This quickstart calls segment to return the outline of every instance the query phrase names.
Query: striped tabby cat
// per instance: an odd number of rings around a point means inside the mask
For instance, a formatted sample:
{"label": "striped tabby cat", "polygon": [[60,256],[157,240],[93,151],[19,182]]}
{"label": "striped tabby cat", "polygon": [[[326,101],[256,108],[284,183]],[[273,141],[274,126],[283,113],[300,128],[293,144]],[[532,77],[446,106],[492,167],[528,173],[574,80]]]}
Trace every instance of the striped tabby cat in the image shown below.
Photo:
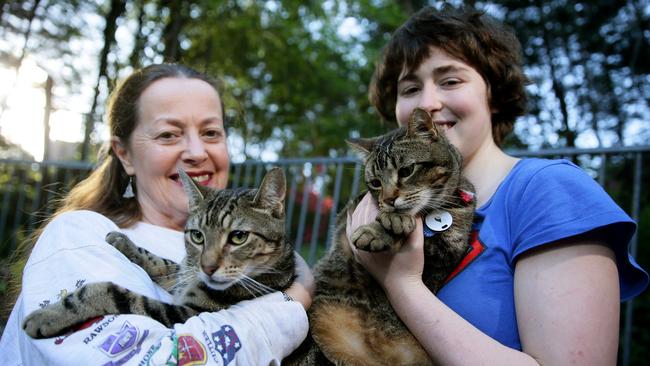
{"label": "striped tabby cat", "polygon": [[67,329],[88,319],[104,314],[136,314],[145,315],[155,319],[169,327],[201,312],[219,310],[239,301],[252,298],[257,295],[287,288],[295,277],[294,254],[293,249],[285,239],[284,201],[286,189],[285,175],[280,168],[274,168],[267,173],[258,189],[230,189],[216,190],[197,186],[186,173],[178,171],[189,199],[189,215],[185,230],[186,257],[181,265],[158,257],[132,243],[125,235],[118,232],[108,233],[106,240],[142,268],[160,285],[173,293],[176,305],[167,304],[130,291],[110,282],[86,284],[60,301],[43,309],[35,311],[25,318],[23,328],[32,338],[45,338],[60,334]]}
{"label": "striped tabby cat", "polygon": [[[427,112],[416,108],[410,119],[409,124],[377,138],[349,141],[365,157],[365,179],[369,190],[379,206],[379,213],[375,222],[358,228],[351,236],[352,243],[359,249],[373,252],[386,250],[397,251],[405,238],[415,227],[414,217],[419,215],[426,219],[424,250],[425,260],[423,280],[434,293],[443,286],[445,279],[456,267],[470,249],[469,236],[475,205],[473,186],[461,175],[462,159],[459,153],[436,127]],[[317,264],[314,270],[316,281],[316,294],[309,312],[311,336],[326,359],[336,364],[371,365],[427,365],[432,363],[423,349],[394,312],[381,287],[355,260],[346,235],[347,219],[359,202],[359,198],[347,206],[337,217],[337,230],[332,248]]]}

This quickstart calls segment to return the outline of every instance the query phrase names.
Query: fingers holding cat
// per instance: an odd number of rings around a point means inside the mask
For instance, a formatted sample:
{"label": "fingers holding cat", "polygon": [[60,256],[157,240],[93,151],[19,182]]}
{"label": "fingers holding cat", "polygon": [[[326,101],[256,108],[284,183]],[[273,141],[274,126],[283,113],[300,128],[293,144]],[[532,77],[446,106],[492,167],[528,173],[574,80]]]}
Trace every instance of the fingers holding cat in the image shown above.
{"label": "fingers holding cat", "polygon": [[289,288],[285,290],[286,294],[296,301],[300,302],[307,310],[310,306],[315,292],[315,282],[314,277],[308,265],[302,257],[298,253],[294,252],[296,267],[296,273],[297,277]]}
{"label": "fingers holding cat", "polygon": [[402,246],[396,252],[386,251],[372,253],[364,250],[359,250],[353,243],[354,235],[359,227],[375,222],[379,211],[371,196],[367,194],[360,202],[352,214],[348,216],[346,232],[350,242],[350,246],[355,255],[356,260],[385,288],[400,285],[409,281],[421,281],[424,262],[423,244],[424,246],[423,224],[421,218],[413,218],[414,228],[408,236]]}

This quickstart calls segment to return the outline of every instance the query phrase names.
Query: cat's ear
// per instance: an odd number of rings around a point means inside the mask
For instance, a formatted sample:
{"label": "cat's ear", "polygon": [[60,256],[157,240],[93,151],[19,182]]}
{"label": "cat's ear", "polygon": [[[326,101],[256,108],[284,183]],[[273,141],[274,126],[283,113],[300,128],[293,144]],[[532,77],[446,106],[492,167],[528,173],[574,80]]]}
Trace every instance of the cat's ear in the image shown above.
{"label": "cat's ear", "polygon": [[258,206],[270,209],[275,217],[282,217],[284,214],[284,204],[286,193],[286,180],[284,172],[281,168],[275,167],[267,172],[262,181],[254,199],[254,203]]}
{"label": "cat's ear", "polygon": [[200,204],[203,200],[207,191],[202,187],[197,185],[185,171],[179,168],[178,173],[183,187],[188,197],[188,201],[190,210],[191,211]]}
{"label": "cat's ear", "polygon": [[351,148],[361,155],[364,160],[374,147],[376,143],[376,138],[353,138],[351,139],[347,139],[346,142]]}
{"label": "cat's ear", "polygon": [[429,113],[424,110],[420,108],[416,108],[412,113],[408,123],[407,130],[407,134],[411,136],[417,136],[417,135],[430,137],[431,138],[436,139],[440,136],[440,132],[434,123]]}

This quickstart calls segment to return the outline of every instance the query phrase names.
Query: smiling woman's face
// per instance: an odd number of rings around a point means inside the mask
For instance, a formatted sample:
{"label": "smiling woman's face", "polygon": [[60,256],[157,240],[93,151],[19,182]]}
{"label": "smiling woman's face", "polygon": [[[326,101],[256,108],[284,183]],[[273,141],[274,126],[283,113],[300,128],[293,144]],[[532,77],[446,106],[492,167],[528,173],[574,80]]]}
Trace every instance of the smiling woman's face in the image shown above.
{"label": "smiling woman's face", "polygon": [[488,88],[482,77],[474,68],[439,49],[434,47],[428,56],[416,70],[410,73],[404,70],[398,80],[396,108],[396,114],[398,121],[401,125],[406,125],[413,110],[418,107],[426,110],[445,133],[450,142],[459,150],[467,163],[482,146],[492,140],[491,113],[488,100]]}
{"label": "smiling woman's face", "polygon": [[177,175],[178,168],[184,169],[199,184],[216,188],[224,188],[227,182],[229,162],[223,118],[219,95],[211,85],[202,80],[176,77],[159,79],[146,88],[139,99],[137,124],[126,145],[119,141],[114,141],[113,146],[127,173],[135,176],[136,198],[141,208],[144,221],[177,230],[182,230],[188,215],[188,201]]}

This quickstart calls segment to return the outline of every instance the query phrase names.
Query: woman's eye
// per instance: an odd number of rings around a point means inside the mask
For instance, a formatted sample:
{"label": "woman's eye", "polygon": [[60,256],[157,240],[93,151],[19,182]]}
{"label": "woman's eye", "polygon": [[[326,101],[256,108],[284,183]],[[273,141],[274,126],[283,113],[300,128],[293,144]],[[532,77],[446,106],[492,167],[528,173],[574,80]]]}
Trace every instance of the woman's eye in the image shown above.
{"label": "woman's eye", "polygon": [[240,245],[246,242],[246,240],[248,237],[248,232],[236,230],[236,231],[231,232],[229,235],[229,242],[235,245]]}
{"label": "woman's eye", "polygon": [[368,183],[371,187],[376,188],[381,188],[381,181],[378,179],[373,179]]}
{"label": "woman's eye", "polygon": [[204,236],[202,232],[198,230],[189,230],[189,232],[190,240],[194,243],[198,245],[202,245],[204,242]]}
{"label": "woman's eye", "polygon": [[404,178],[409,176],[413,173],[414,167],[414,165],[412,164],[407,166],[406,166],[399,169],[398,171],[398,175],[400,178]]}
{"label": "woman's eye", "polygon": [[441,85],[446,86],[455,86],[460,84],[461,82],[461,80],[454,78],[450,78],[452,79],[446,79],[441,82]]}
{"label": "woman's eye", "polygon": [[159,134],[158,133],[157,139],[163,140],[166,141],[172,140],[177,137],[177,134],[173,132],[167,131]]}
{"label": "woman's eye", "polygon": [[419,88],[415,86],[409,86],[402,89],[401,88],[400,95],[406,96],[411,95],[419,91]]}

